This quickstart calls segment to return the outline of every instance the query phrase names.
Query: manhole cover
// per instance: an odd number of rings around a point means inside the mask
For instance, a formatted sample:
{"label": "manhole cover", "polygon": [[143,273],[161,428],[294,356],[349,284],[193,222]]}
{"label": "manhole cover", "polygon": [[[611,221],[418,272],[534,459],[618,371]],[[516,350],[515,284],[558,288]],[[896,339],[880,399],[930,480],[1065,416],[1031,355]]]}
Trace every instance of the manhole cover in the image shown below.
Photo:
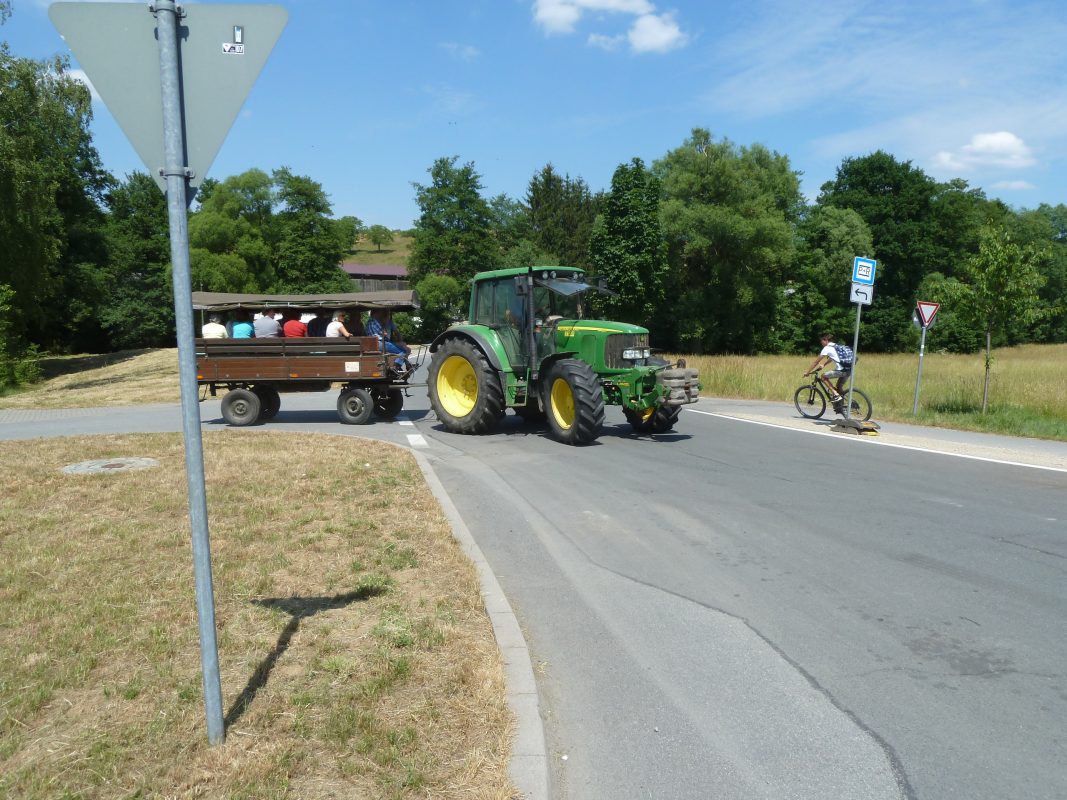
{"label": "manhole cover", "polygon": [[155,459],[144,457],[119,457],[121,458],[101,459],[86,461],[64,467],[63,472],[67,474],[95,474],[147,469],[159,466],[159,462]]}

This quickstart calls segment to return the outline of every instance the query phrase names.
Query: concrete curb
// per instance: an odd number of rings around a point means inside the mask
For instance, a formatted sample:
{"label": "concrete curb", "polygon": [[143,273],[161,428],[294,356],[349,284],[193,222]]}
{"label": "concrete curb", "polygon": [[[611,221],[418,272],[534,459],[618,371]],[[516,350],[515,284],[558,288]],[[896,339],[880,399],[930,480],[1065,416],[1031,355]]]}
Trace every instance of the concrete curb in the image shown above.
{"label": "concrete curb", "polygon": [[429,487],[441,506],[452,528],[453,534],[478,571],[484,603],[492,624],[496,640],[504,661],[507,701],[516,721],[509,770],[511,778],[525,800],[548,800],[548,759],[537,690],[529,651],[518,621],[491,568],[447,492],[434,471],[429,459],[420,451],[411,449]]}

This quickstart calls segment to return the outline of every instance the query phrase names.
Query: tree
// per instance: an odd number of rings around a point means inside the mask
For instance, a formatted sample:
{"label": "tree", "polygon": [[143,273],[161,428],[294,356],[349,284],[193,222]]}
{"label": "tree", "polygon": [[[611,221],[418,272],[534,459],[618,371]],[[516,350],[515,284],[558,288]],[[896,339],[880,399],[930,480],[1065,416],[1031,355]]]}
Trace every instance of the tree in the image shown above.
{"label": "tree", "polygon": [[383,244],[388,244],[394,242],[394,235],[388,228],[382,225],[377,224],[371,226],[367,232],[367,236],[370,242],[376,245],[379,253]]}
{"label": "tree", "polygon": [[109,256],[104,297],[99,310],[100,319],[114,348],[155,347],[173,346],[175,329],[170,271],[170,246],[168,220],[165,196],[147,173],[135,172],[108,194],[109,211],[106,229]]}
{"label": "tree", "polygon": [[599,209],[599,198],[594,196],[582,178],[571,179],[569,175],[560,176],[550,163],[531,179],[527,192],[526,202],[530,240],[543,252],[557,255],[561,264],[589,268],[589,244],[593,226]]}
{"label": "tree", "polygon": [[592,270],[605,279],[618,296],[601,299],[600,304],[608,318],[647,325],[657,322],[666,293],[666,249],[659,218],[660,182],[646,167],[641,159],[635,158],[628,164],[622,164],[614,171],[610,191],[603,200],[602,210],[593,227],[590,244]]}
{"label": "tree", "polygon": [[987,412],[990,373],[992,364],[992,341],[994,332],[1007,330],[1012,326],[1027,326],[1042,314],[1038,301],[1039,291],[1044,282],[1043,268],[1050,254],[1031,245],[1021,246],[1014,242],[1010,233],[990,223],[985,229],[977,254],[966,261],[961,270],[960,281],[956,284],[953,298],[961,315],[983,332],[985,343],[985,367],[981,413]]}
{"label": "tree", "polygon": [[654,164],[653,170],[663,185],[662,223],[668,240],[670,273],[668,290],[674,304],[672,317],[665,321],[676,347],[697,351],[750,353],[772,347],[770,333],[777,315],[787,271],[794,254],[793,227],[802,206],[797,173],[791,169],[787,158],[759,145],[741,148],[727,140],[713,141],[708,130],[696,128],[688,140]]}
{"label": "tree", "polygon": [[419,314],[421,321],[419,335],[423,340],[428,341],[435,337],[452,323],[465,315],[467,296],[463,285],[450,276],[431,274],[423,278],[415,287],[420,305]]}
{"label": "tree", "polygon": [[350,286],[350,279],[339,267],[343,258],[350,251],[351,241],[346,238],[351,227],[330,218],[331,209],[327,195],[320,184],[305,176],[296,176],[285,166],[273,172],[273,182],[277,189],[277,200],[283,205],[275,216],[277,243],[274,265],[276,281],[271,290],[284,293],[329,292],[345,292]]}
{"label": "tree", "polygon": [[853,314],[848,302],[852,260],[856,254],[872,252],[871,232],[856,211],[827,206],[811,208],[804,214],[797,227],[797,243],[796,258],[786,277],[782,300],[772,334],[772,350],[796,353],[810,351],[821,332],[832,331],[838,338],[852,328]]}
{"label": "tree", "polygon": [[[91,103],[87,88],[68,74],[69,62],[64,58],[39,61],[12,56],[7,43],[0,43],[0,184],[0,282],[14,290],[11,306],[12,335],[55,348],[99,345],[100,338],[94,312],[101,289],[98,270],[106,257],[103,235],[104,218],[100,204],[113,179],[102,167],[90,135]],[[10,5],[0,6],[0,22],[10,13]]]}
{"label": "tree", "polygon": [[449,275],[462,283],[478,272],[496,266],[500,258],[500,249],[493,231],[491,210],[480,193],[482,186],[472,161],[457,168],[458,156],[438,158],[429,170],[431,181],[428,185],[413,183],[421,213],[416,225],[408,267],[411,280],[416,283],[429,274]]}
{"label": "tree", "polygon": [[882,150],[865,156],[845,159],[838,168],[834,180],[823,184],[818,205],[855,210],[871,230],[873,252],[853,254],[869,256],[878,259],[877,301],[864,315],[864,345],[867,350],[898,350],[906,347],[912,330],[910,319],[918,288],[926,275],[937,271],[951,278],[960,263],[977,250],[983,220],[1000,218],[1008,212],[1002,204],[988,201],[980,190],[971,190],[962,179],[939,184],[910,162],[901,162]]}

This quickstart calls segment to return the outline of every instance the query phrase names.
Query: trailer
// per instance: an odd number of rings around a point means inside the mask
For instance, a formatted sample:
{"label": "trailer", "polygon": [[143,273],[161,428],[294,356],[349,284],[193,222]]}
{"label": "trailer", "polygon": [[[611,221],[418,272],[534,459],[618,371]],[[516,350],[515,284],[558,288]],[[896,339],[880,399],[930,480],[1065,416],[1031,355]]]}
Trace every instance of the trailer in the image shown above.
{"label": "trailer", "polygon": [[[355,335],[347,337],[196,338],[197,379],[202,399],[222,393],[222,416],[230,426],[245,426],[274,418],[281,406],[281,395],[288,392],[327,391],[338,387],[337,412],[341,422],[347,424],[367,424],[375,417],[392,420],[402,411],[406,392],[420,363],[411,360],[407,369],[397,364],[398,356],[386,353],[381,340],[376,336]],[[302,313],[343,309],[355,314],[380,308],[408,312],[418,307],[412,290],[395,291],[309,295],[274,295],[192,292],[194,310],[214,313],[239,310],[257,311],[294,309]]]}

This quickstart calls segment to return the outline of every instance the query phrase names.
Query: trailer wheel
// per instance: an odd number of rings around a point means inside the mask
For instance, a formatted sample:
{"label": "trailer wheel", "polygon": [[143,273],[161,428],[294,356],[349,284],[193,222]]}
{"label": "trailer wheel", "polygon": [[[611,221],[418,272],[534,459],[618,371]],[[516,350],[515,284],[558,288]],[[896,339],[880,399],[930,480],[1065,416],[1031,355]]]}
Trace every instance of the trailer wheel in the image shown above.
{"label": "trailer wheel", "polygon": [[471,341],[461,338],[450,338],[435,353],[430,365],[428,385],[432,408],[448,431],[463,434],[482,434],[490,430],[504,413],[505,407],[503,389],[493,369],[483,353]]}
{"label": "trailer wheel", "polygon": [[402,391],[398,389],[390,389],[385,392],[377,395],[374,400],[374,411],[379,417],[389,420],[395,419],[399,414],[403,407],[404,403],[404,397]]}
{"label": "trailer wheel", "polygon": [[597,375],[587,363],[577,359],[561,359],[550,366],[544,384],[544,402],[550,429],[555,437],[566,444],[585,444],[597,439],[603,424],[605,412],[602,389]]}
{"label": "trailer wheel", "polygon": [[361,387],[347,388],[339,395],[337,403],[337,412],[342,423],[347,424],[361,425],[369,422],[374,410],[374,401],[369,391]]}
{"label": "trailer wheel", "polygon": [[260,401],[260,408],[259,421],[267,421],[274,418],[279,410],[281,402],[279,393],[276,387],[268,384],[261,384],[253,387],[252,391],[256,394]]}
{"label": "trailer wheel", "polygon": [[262,404],[258,395],[247,389],[237,388],[231,390],[223,397],[221,405],[221,413],[228,424],[239,427],[251,425],[259,418]]}

